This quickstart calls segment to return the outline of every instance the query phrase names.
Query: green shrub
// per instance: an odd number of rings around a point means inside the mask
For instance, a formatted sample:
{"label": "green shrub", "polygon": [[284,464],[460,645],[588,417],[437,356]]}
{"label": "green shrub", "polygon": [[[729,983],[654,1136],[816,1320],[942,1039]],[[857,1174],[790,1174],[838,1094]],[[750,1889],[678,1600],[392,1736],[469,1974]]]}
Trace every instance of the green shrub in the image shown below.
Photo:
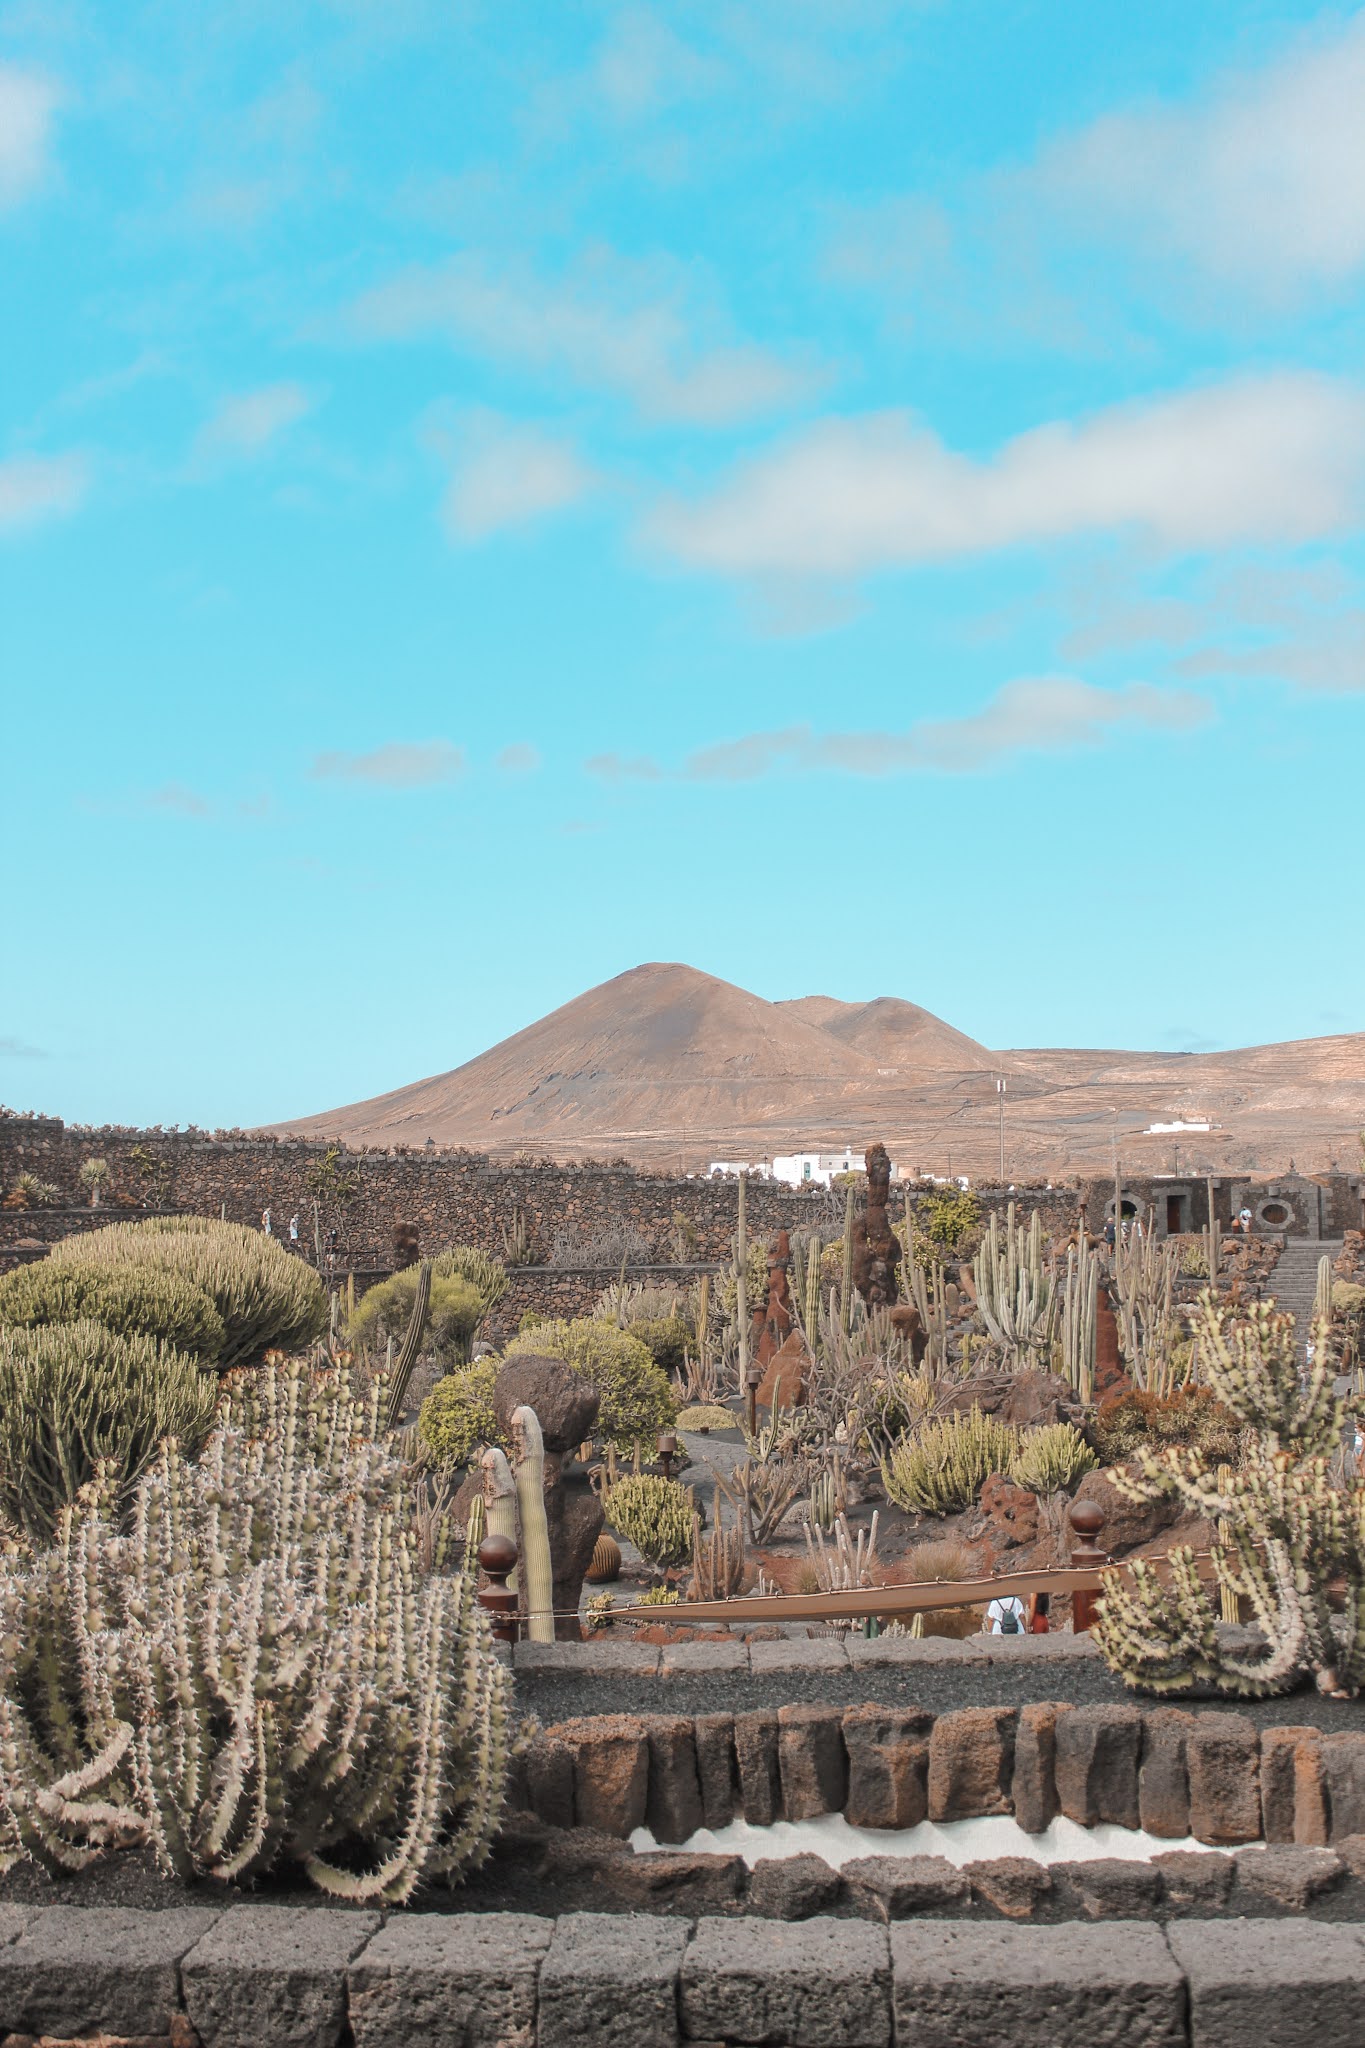
{"label": "green shrub", "polygon": [[548,1320],[527,1331],[519,1331],[506,1347],[507,1358],[521,1353],[561,1358],[596,1387],[601,1397],[597,1432],[607,1441],[628,1450],[638,1441],[652,1443],[659,1431],[675,1424],[678,1404],[673,1389],[645,1345],[629,1333],[592,1317],[571,1320]]}
{"label": "green shrub", "polygon": [[489,1357],[455,1370],[442,1378],[422,1404],[418,1419],[418,1435],[436,1463],[451,1467],[467,1464],[480,1444],[502,1444],[491,1399],[499,1362]]}
{"label": "green shrub", "polygon": [[174,1272],[139,1266],[71,1265],[48,1258],[0,1277],[0,1324],[28,1327],[93,1319],[118,1335],[143,1334],[157,1337],[206,1364],[216,1362],[226,1338],[223,1322],[204,1288]]}
{"label": "green shrub", "polygon": [[[459,1275],[438,1276],[433,1265],[428,1316],[421,1348],[451,1367],[469,1363],[474,1338],[488,1308],[484,1296],[477,1287]],[[348,1325],[348,1340],[355,1346],[382,1351],[391,1337],[396,1349],[407,1330],[415,1300],[419,1268],[413,1266],[367,1290]]]}
{"label": "green shrub", "polygon": [[695,1347],[694,1323],[677,1289],[648,1283],[617,1282],[603,1289],[593,1310],[594,1319],[614,1323],[644,1343],[661,1369],[670,1374],[683,1371],[686,1354]]}
{"label": "green shrub", "polygon": [[125,1499],[151,1460],[162,1437],[175,1436],[189,1455],[197,1454],[213,1422],[218,1393],[217,1377],[203,1371],[197,1362],[147,1334],[116,1335],[99,1322],[86,1320],[27,1329],[0,1328],[0,1510],[37,1544],[50,1539],[62,1512],[94,1477],[101,1460],[113,1463]]}
{"label": "green shrub", "polygon": [[676,1426],[683,1430],[738,1429],[742,1419],[733,1411],[718,1404],[699,1404],[681,1409],[676,1419]]}
{"label": "green shrub", "polygon": [[263,1234],[247,1227],[191,1215],[116,1224],[87,1235],[65,1239],[52,1251],[52,1262],[74,1267],[138,1265],[175,1273],[206,1290],[224,1324],[225,1336],[217,1361],[220,1370],[258,1363],[267,1349],[297,1350],[320,1336],[327,1320],[326,1295],[319,1277],[306,1263]]}
{"label": "green shrub", "polygon": [[642,1474],[625,1477],[609,1490],[604,1503],[607,1522],[634,1545],[648,1562],[665,1567],[680,1564],[692,1555],[693,1503],[688,1493],[677,1480]]}
{"label": "green shrub", "polygon": [[1068,1488],[1085,1473],[1095,1468],[1098,1461],[1094,1452],[1081,1434],[1069,1423],[1063,1422],[1030,1430],[1022,1437],[1009,1475],[1015,1483],[1038,1495],[1048,1495]]}
{"label": "green shrub", "polygon": [[914,1435],[896,1444],[882,1463],[882,1477],[889,1498],[903,1509],[940,1515],[965,1509],[974,1503],[990,1474],[1010,1472],[1018,1442],[1016,1431],[973,1406],[968,1415],[954,1414],[924,1425]]}
{"label": "green shrub", "polygon": [[977,1196],[969,1190],[945,1187],[918,1198],[914,1204],[914,1247],[917,1260],[962,1260],[974,1254],[982,1229],[982,1210]]}
{"label": "green shrub", "polygon": [[1101,1410],[1092,1431],[1102,1465],[1124,1464],[1144,1444],[1155,1450],[1176,1446],[1197,1449],[1207,1464],[1237,1463],[1241,1450],[1240,1431],[1236,1418],[1220,1404],[1208,1387],[1185,1387],[1165,1398],[1151,1392],[1131,1391]]}
{"label": "green shrub", "polygon": [[485,1313],[501,1299],[507,1290],[508,1280],[505,1265],[472,1246],[454,1246],[441,1251],[433,1261],[433,1279],[460,1278],[475,1290],[482,1299]]}

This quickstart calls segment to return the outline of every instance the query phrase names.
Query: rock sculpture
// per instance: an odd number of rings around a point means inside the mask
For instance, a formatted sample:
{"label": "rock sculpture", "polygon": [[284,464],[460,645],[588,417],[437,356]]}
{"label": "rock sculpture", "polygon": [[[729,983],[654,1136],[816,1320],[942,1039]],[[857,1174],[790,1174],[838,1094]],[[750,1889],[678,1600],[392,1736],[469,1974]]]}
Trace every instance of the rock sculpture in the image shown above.
{"label": "rock sculpture", "polygon": [[897,1267],[901,1257],[901,1247],[891,1227],[888,1211],[891,1164],[886,1148],[879,1140],[866,1150],[867,1197],[865,1209],[853,1219],[853,1281],[867,1308],[894,1307],[898,1294]]}
{"label": "rock sculpture", "polygon": [[572,1454],[591,1433],[601,1404],[597,1388],[559,1359],[518,1354],[501,1368],[494,1385],[493,1405],[500,1429],[511,1441],[517,1412],[529,1408],[539,1423],[543,1449],[543,1491],[550,1550],[552,1600],[555,1636],[562,1640],[579,1640],[582,1632],[577,1617],[582,1586],[605,1520],[602,1505]]}

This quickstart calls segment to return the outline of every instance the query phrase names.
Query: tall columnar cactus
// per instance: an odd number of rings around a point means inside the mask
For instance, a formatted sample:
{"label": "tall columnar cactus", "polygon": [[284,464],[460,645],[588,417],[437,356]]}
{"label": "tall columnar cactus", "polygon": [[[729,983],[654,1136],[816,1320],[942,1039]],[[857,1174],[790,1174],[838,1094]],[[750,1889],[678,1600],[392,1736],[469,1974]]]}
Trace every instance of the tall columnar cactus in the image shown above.
{"label": "tall columnar cactus", "polygon": [[992,1212],[987,1231],[973,1263],[978,1308],[993,1339],[1004,1348],[1008,1364],[1015,1369],[1045,1361],[1051,1353],[1058,1303],[1052,1274],[1044,1267],[1041,1216],[1035,1209],[1027,1228],[1016,1224],[1014,1203],[1008,1205],[1003,1245],[997,1211]]}
{"label": "tall columnar cactus", "polygon": [[540,1423],[531,1407],[521,1406],[512,1411],[511,1424],[516,1461],[515,1479],[522,1534],[522,1561],[527,1603],[527,1633],[529,1641],[547,1643],[555,1641],[551,1552],[544,1489],[544,1447]]}
{"label": "tall columnar cactus", "polygon": [[738,1339],[738,1366],[740,1391],[744,1393],[749,1361],[749,1321],[747,1291],[747,1258],[746,1199],[747,1177],[742,1171],[739,1177],[736,1243],[736,1312]]}
{"label": "tall columnar cactus", "polygon": [[138,1486],[127,1524],[116,1521],[109,1490],[97,1484],[63,1521],[56,1546],[27,1560],[7,1559],[0,1577],[0,1857],[32,1856],[54,1870],[80,1869],[110,1845],[144,1845],[168,1872],[243,1881],[283,1863],[301,1866],[321,1889],[345,1899],[402,1902],[422,1880],[456,1875],[484,1860],[500,1817],[508,1738],[508,1685],[467,1577],[421,1569],[416,1478],[379,1430],[379,1392],[360,1402],[344,1376],[288,1366],[240,1385],[196,1464],[168,1441]]}
{"label": "tall columnar cactus", "polygon": [[854,1187],[850,1180],[846,1195],[843,1243],[840,1313],[842,1329],[847,1333],[851,1325],[853,1302],[853,1268],[855,1208]]}
{"label": "tall columnar cactus", "polygon": [[1314,1323],[1330,1327],[1332,1319],[1332,1291],[1333,1279],[1331,1258],[1325,1254],[1319,1258],[1317,1270],[1314,1310]]}
{"label": "tall columnar cactus", "polygon": [[911,1263],[907,1270],[908,1292],[918,1311],[927,1342],[922,1369],[936,1379],[946,1373],[948,1362],[948,1328],[946,1278],[942,1265],[935,1260],[931,1274],[927,1275],[922,1265]]}
{"label": "tall columnar cactus", "polygon": [[1138,1238],[1136,1232],[1116,1267],[1117,1309],[1120,1353],[1136,1388],[1168,1397],[1179,1382],[1172,1354],[1173,1343],[1180,1332],[1174,1305],[1174,1289],[1180,1254],[1179,1245],[1171,1240],[1159,1241],[1151,1231]]}
{"label": "tall columnar cactus", "polygon": [[1063,1287],[1060,1329],[1063,1372],[1084,1401],[1092,1399],[1096,1358],[1097,1316],[1100,1260],[1098,1252],[1082,1239],[1081,1243],[1068,1247],[1066,1276]]}
{"label": "tall columnar cactus", "polygon": [[[1200,1376],[1245,1428],[1245,1450],[1239,1468],[1209,1469],[1197,1449],[1141,1450],[1141,1476],[1115,1475],[1122,1490],[1138,1500],[1173,1495],[1220,1527],[1212,1555],[1217,1585],[1248,1604],[1266,1639],[1264,1649],[1233,1650],[1216,1637],[1218,1611],[1188,1547],[1170,1552],[1170,1585],[1162,1585],[1153,1566],[1138,1560],[1126,1568],[1132,1582],[1109,1573],[1095,1635],[1104,1656],[1129,1685],[1165,1693],[1204,1681],[1227,1693],[1250,1697],[1284,1693],[1310,1672],[1322,1693],[1354,1697],[1365,1682],[1365,1485],[1334,1486],[1328,1472],[1346,1420],[1344,1404],[1334,1396],[1325,1333],[1319,1325],[1314,1364],[1301,1382],[1291,1319],[1264,1302],[1251,1305],[1235,1325],[1207,1292],[1201,1299],[1197,1323]],[[1333,1578],[1345,1580],[1344,1611],[1334,1615],[1327,1590]]]}
{"label": "tall columnar cactus", "polygon": [[420,1262],[413,1304],[408,1324],[397,1356],[393,1358],[389,1371],[386,1410],[386,1427],[396,1429],[401,1419],[413,1372],[419,1356],[431,1298],[432,1263],[429,1258]]}

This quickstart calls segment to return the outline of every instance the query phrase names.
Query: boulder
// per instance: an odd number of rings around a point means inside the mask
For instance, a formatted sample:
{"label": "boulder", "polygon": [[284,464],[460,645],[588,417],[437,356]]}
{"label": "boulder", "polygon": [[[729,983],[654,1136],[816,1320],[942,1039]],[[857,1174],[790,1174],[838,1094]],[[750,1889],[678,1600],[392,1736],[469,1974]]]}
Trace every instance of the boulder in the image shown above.
{"label": "boulder", "polygon": [[1263,1913],[1268,1907],[1293,1915],[1302,1915],[1315,1900],[1338,1887],[1346,1876],[1346,1863],[1330,1848],[1272,1843],[1259,1850],[1240,1850],[1235,1858],[1236,1885],[1232,1903],[1235,1911],[1252,1914]]}
{"label": "boulder", "polygon": [[758,1859],[750,1872],[746,1910],[764,1917],[789,1921],[801,1920],[828,1911],[835,1903],[842,1888],[840,1874],[821,1858],[813,1854],[805,1853],[782,1858]]}
{"label": "boulder", "polygon": [[1058,1863],[1052,1866],[1054,1882],[1077,1900],[1083,1912],[1091,1919],[1139,1920],[1156,1915],[1162,1892],[1162,1875],[1154,1864],[1122,1858],[1101,1858],[1082,1862]]}
{"label": "boulder", "polygon": [[1059,1718],[1072,1710],[1063,1702],[1038,1702],[1020,1708],[1016,1734],[1011,1797],[1016,1820],[1025,1833],[1040,1834],[1052,1823],[1059,1810],[1056,1782],[1056,1729]]}
{"label": "boulder", "polygon": [[1072,1386],[1062,1377],[1038,1369],[1019,1373],[975,1374],[959,1382],[945,1394],[941,1405],[946,1412],[967,1412],[974,1406],[1017,1428],[1031,1428],[1060,1421],[1079,1422],[1084,1410]]}
{"label": "boulder", "polygon": [[928,1798],[929,1819],[938,1822],[1010,1813],[1015,1743],[1016,1712],[1008,1707],[967,1708],[936,1717],[929,1743]]}
{"label": "boulder", "polygon": [[963,1872],[980,1902],[1007,1918],[1021,1920],[1034,1918],[1052,1890],[1052,1880],[1048,1866],[1023,1856],[1007,1856],[968,1863]]}
{"label": "boulder", "polygon": [[866,1916],[888,1921],[907,1918],[922,1913],[950,1913],[959,1916],[970,1903],[971,1887],[967,1876],[944,1857],[928,1855],[901,1857],[879,1855],[851,1860],[843,1865],[842,1876],[849,1898]]}
{"label": "boulder", "polygon": [[733,1714],[712,1713],[695,1716],[694,1735],[704,1825],[711,1829],[724,1828],[734,1819],[737,1803],[737,1778]]}
{"label": "boulder", "polygon": [[1283,1725],[1264,1729],[1260,1745],[1260,1786],[1262,1835],[1267,1843],[1294,1843],[1307,1846],[1326,1846],[1330,1831],[1321,1731],[1311,1726]]}
{"label": "boulder", "polygon": [[1186,1745],[1196,1717],[1176,1708],[1155,1708],[1144,1712],[1138,1786],[1140,1824],[1147,1833],[1168,1840],[1185,1840],[1190,1834],[1190,1792]]}
{"label": "boulder", "polygon": [[545,1739],[560,1742],[572,1752],[574,1768],[574,1805],[576,1824],[622,1839],[644,1824],[648,1784],[649,1744],[642,1720],[621,1713],[571,1719],[545,1730]]}
{"label": "boulder", "polygon": [[[1138,1546],[1149,1542],[1177,1521],[1181,1512],[1179,1502],[1168,1499],[1134,1502],[1120,1492],[1113,1479],[1113,1467],[1086,1473],[1077,1489],[1075,1500],[1093,1503],[1104,1514],[1104,1522],[1097,1539],[1099,1547],[1111,1556],[1125,1554]],[[1136,1474],[1138,1468],[1134,1464],[1130,1469]]]}
{"label": "boulder", "polygon": [[1039,1501],[1035,1494],[998,1472],[987,1478],[980,1495],[980,1507],[983,1520],[980,1532],[989,1552],[988,1571],[993,1570],[998,1559],[1007,1551],[1035,1544],[1039,1534]]}
{"label": "boulder", "polygon": [[1259,1738],[1256,1726],[1247,1716],[1230,1713],[1209,1713],[1197,1715],[1185,1741],[1190,1801],[1190,1830],[1198,1840],[1217,1846],[1231,1846],[1261,1839],[1261,1810],[1259,1776]]}
{"label": "boulder", "polygon": [[1322,1743],[1323,1768],[1332,1841],[1365,1832],[1365,1733],[1341,1732],[1324,1736]]}
{"label": "boulder", "polygon": [[511,1416],[522,1405],[533,1409],[541,1428],[545,1451],[560,1455],[577,1449],[593,1431],[601,1401],[598,1390],[561,1359],[518,1353],[501,1367],[494,1383],[493,1406],[503,1437],[511,1436]]}
{"label": "boulder", "polygon": [[777,1711],[756,1710],[734,1716],[733,1731],[742,1817],[751,1825],[768,1825],[783,1817]]}
{"label": "boulder", "polygon": [[1087,1828],[1104,1821],[1135,1830],[1139,1824],[1138,1772],[1144,1717],[1135,1706],[1105,1704],[1076,1708],[1059,1718],[1056,1727],[1056,1779],[1060,1810],[1066,1817]]}
{"label": "boulder", "polygon": [[649,1753],[645,1823],[660,1843],[684,1843],[705,1824],[692,1719],[682,1715],[649,1715],[644,1717]]}

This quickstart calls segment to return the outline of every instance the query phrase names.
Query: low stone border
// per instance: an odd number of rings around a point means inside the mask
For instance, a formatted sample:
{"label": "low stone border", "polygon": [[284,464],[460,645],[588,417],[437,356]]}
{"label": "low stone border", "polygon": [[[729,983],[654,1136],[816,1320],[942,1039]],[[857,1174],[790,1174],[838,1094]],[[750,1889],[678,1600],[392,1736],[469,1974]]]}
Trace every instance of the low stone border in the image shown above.
{"label": "low stone border", "polygon": [[1063,1659],[1099,1659],[1099,1650],[1090,1635],[1058,1631],[1040,1635],[979,1635],[964,1639],[850,1635],[749,1642],[724,1638],[658,1646],[620,1640],[597,1642],[517,1643],[511,1656],[516,1673],[525,1675],[566,1674],[587,1677],[667,1678],[681,1673],[744,1676],[790,1671],[908,1669],[936,1664],[976,1669],[993,1664],[1044,1665]]}
{"label": "low stone border", "polygon": [[150,2048],[338,2048],[344,2037],[366,2048],[682,2048],[768,2041],[818,2048],[1055,2048],[1068,2022],[1096,2040],[1148,2048],[1298,2048],[1306,2041],[1358,2042],[1365,2022],[1365,1929],[1300,1921],[1279,1924],[1273,1942],[1247,1920],[1160,1927],[1119,1918],[1100,1926],[1017,1927],[952,1919],[885,1925],[815,1916],[796,1926],[754,1918],[664,1922],[641,1916],[402,1915],[379,1927],[375,1914],[241,1905],[228,1910],[6,1909],[0,1928],[0,2025],[11,2048],[36,2040],[136,2042]]}
{"label": "low stone border", "polygon": [[[1319,1847],[1365,1833],[1365,1732],[1257,1724],[1245,1714],[1117,1704],[1077,1705],[1055,1702],[965,1708],[937,1715],[915,1705],[810,1705],[693,1715],[608,1713],[566,1720],[536,1732],[513,1767],[510,1804],[552,1827],[585,1828],[624,1840],[643,1825],[662,1843],[684,1843],[701,1828],[721,1829],[738,1817],[759,1826],[841,1812],[857,1828],[902,1830],[916,1825],[1012,1814],[1027,1833],[1042,1833],[1059,1814],[1085,1827],[1105,1822],[1170,1840],[1232,1847],[1261,1840]],[[755,1644],[752,1653],[786,1647]]]}

